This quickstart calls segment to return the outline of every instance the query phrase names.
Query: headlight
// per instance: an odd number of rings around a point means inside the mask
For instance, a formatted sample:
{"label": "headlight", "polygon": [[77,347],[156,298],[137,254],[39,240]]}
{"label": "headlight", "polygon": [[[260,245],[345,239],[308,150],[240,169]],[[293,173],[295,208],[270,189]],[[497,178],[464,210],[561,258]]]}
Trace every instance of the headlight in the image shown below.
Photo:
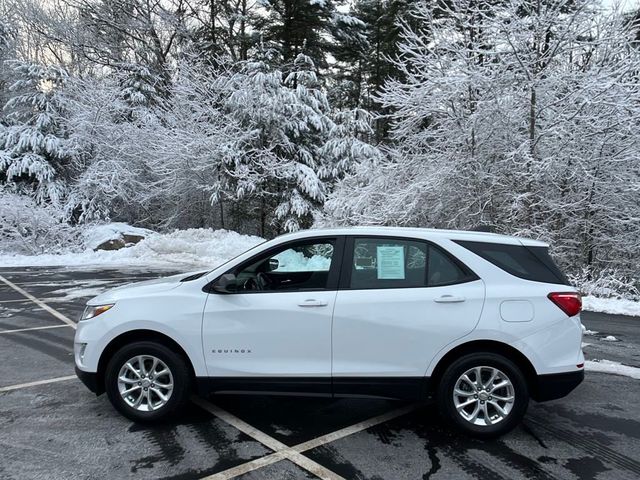
{"label": "headlight", "polygon": [[105,305],[91,306],[87,306],[84,311],[82,315],[80,321],[85,320],[93,318],[107,311],[112,308],[115,304],[107,304]]}

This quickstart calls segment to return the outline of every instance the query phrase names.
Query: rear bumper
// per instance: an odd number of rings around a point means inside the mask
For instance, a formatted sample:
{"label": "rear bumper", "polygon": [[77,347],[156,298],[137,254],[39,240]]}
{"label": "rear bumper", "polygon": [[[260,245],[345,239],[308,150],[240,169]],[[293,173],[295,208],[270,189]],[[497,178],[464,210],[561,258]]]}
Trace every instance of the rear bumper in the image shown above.
{"label": "rear bumper", "polygon": [[537,384],[532,393],[532,398],[539,402],[557,399],[564,397],[576,388],[584,379],[584,369],[571,372],[540,375],[537,376]]}
{"label": "rear bumper", "polygon": [[87,372],[80,370],[76,365],[75,372],[77,376],[86,387],[91,391],[97,395],[100,395],[104,390],[101,385],[99,385],[97,373],[93,372]]}

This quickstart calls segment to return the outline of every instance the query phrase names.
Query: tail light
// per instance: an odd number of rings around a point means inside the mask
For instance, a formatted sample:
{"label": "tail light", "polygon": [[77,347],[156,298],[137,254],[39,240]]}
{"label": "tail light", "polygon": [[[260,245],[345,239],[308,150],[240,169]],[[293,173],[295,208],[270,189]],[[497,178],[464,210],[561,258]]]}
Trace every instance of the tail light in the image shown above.
{"label": "tail light", "polygon": [[577,315],[581,311],[582,303],[580,294],[573,292],[554,292],[548,294],[548,298],[570,317]]}

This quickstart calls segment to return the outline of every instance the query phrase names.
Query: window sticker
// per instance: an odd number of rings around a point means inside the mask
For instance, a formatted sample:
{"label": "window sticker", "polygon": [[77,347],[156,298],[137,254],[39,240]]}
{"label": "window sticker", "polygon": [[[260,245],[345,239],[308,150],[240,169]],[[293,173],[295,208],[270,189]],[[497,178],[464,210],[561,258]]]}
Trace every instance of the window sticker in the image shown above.
{"label": "window sticker", "polygon": [[404,246],[377,246],[377,279],[405,279]]}

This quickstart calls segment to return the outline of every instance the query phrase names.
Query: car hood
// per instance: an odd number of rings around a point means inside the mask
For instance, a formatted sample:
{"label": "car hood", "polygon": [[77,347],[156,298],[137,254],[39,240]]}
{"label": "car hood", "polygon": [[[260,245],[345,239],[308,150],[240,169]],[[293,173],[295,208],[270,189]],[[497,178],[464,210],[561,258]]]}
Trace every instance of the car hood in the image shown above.
{"label": "car hood", "polygon": [[156,279],[122,285],[107,291],[93,298],[86,303],[89,305],[99,305],[113,303],[120,299],[152,295],[152,294],[169,291],[181,285],[183,280],[195,274],[200,273],[194,271]]}

